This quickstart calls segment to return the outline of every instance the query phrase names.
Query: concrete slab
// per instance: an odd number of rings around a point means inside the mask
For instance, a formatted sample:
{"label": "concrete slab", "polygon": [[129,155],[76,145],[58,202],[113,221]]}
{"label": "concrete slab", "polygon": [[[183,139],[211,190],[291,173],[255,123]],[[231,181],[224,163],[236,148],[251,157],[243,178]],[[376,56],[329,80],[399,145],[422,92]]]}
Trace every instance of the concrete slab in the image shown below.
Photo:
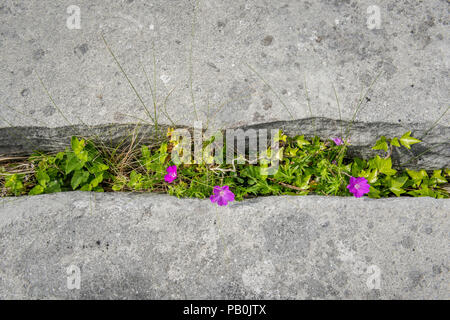
{"label": "concrete slab", "polygon": [[[57,298],[74,299],[100,298],[105,299],[254,299],[450,299],[448,245],[450,200],[420,199],[389,199],[377,200],[330,197],[268,197],[234,203],[224,209],[213,205],[208,200],[180,199],[164,195],[134,194],[100,194],[76,192],[1,200],[0,210],[0,299],[20,298],[45,299]],[[67,285],[74,275],[67,275],[68,267],[80,272],[80,290]]]}
{"label": "concrete slab", "polygon": [[[431,124],[446,110],[449,100],[448,70],[449,53],[449,3],[441,0],[417,1],[407,3],[395,1],[266,1],[262,0],[238,1],[213,0],[201,1],[194,11],[194,1],[181,0],[129,1],[78,1],[80,24],[77,30],[77,12],[70,1],[35,0],[23,2],[7,0],[0,6],[0,106],[1,126],[44,126],[55,127],[70,124],[132,123],[139,118],[150,119],[105,47],[101,34],[105,37],[148,107],[152,109],[151,96],[140,61],[153,78],[153,46],[156,58],[156,79],[159,110],[169,91],[174,90],[167,102],[167,113],[177,124],[191,126],[197,117],[205,124],[208,117],[211,126],[230,127],[306,118],[313,116],[339,119],[333,84],[339,97],[343,119],[350,120],[361,92],[382,72],[363,104],[358,120],[369,122],[386,122],[407,126],[411,123]],[[33,71],[39,74],[64,116],[52,104]],[[448,128],[450,121],[450,112],[440,122]],[[159,121],[168,124],[169,120],[159,111]],[[305,94],[305,88],[309,89],[310,111]],[[196,107],[196,113],[192,101],[193,94]]]}

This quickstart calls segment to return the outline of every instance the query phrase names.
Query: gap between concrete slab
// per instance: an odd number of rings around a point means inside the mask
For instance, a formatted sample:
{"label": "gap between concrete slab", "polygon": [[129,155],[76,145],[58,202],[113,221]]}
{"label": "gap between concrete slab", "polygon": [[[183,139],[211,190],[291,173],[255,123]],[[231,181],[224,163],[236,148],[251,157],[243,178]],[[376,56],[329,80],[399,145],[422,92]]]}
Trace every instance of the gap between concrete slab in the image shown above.
{"label": "gap between concrete slab", "polygon": [[[438,169],[450,167],[450,127],[438,126],[429,131],[431,124],[416,123],[403,125],[393,123],[377,122],[373,123],[359,122],[354,122],[351,128],[349,155],[367,158],[377,153],[371,148],[379,137],[383,135],[389,137],[400,136],[405,132],[411,130],[413,135],[424,142],[413,145],[411,151],[404,148],[397,148],[392,155],[394,166],[398,167],[402,163],[410,161],[406,167],[414,169]],[[52,128],[40,127],[14,127],[0,128],[0,155],[29,155],[35,151],[53,152],[63,150],[70,145],[70,136],[75,135],[83,136],[110,146],[115,146],[121,141],[130,137],[130,133],[136,128],[136,124],[109,124],[92,126],[77,125]],[[350,122],[323,118],[309,118],[290,121],[281,121],[231,128],[244,130],[255,129],[280,129],[288,135],[293,136],[303,134],[307,136],[317,135],[324,139],[329,139],[341,135],[341,128],[347,128]],[[138,140],[142,144],[154,143],[154,126],[142,123],[138,128]],[[168,125],[159,125],[163,133],[167,130]]]}

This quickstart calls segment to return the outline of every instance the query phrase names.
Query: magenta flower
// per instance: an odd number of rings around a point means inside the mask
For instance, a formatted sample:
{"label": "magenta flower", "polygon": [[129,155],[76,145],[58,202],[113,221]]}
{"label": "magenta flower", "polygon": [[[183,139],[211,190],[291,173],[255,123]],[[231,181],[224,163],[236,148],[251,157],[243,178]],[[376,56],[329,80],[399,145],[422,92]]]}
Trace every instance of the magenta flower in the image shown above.
{"label": "magenta flower", "polygon": [[213,190],[213,195],[209,196],[212,203],[216,203],[220,206],[225,206],[230,202],[234,201],[235,195],[229,190],[229,186],[225,186],[221,187],[219,186],[215,186]]}
{"label": "magenta flower", "polygon": [[344,143],[344,141],[339,137],[334,138],[332,139],[336,145],[343,145]]}
{"label": "magenta flower", "polygon": [[175,165],[173,166],[169,166],[166,170],[168,174],[165,175],[164,180],[169,183],[173,182],[177,177],[177,166]]}
{"label": "magenta flower", "polygon": [[363,196],[364,194],[369,193],[370,186],[367,182],[366,178],[362,177],[354,178],[356,177],[350,177],[349,185],[347,187],[350,192],[353,193],[354,196],[358,198]]}

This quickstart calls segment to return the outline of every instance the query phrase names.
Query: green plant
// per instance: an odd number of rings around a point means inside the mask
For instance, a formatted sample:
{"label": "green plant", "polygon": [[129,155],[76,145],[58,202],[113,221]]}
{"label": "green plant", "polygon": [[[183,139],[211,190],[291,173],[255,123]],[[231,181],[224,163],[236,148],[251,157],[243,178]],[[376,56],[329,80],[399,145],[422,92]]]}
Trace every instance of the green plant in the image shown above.
{"label": "green plant", "polygon": [[[402,146],[409,149],[411,145],[420,142],[408,132],[400,137],[387,138],[383,136],[375,142],[374,150],[384,150],[385,156],[376,155],[370,159],[350,158],[347,155],[348,144],[341,139],[323,140],[318,137],[308,138],[303,136],[288,137],[280,131],[274,138],[281,146],[274,155],[280,161],[277,173],[269,176],[266,170],[270,162],[263,157],[270,156],[274,151],[269,148],[258,155],[259,163],[251,164],[247,161],[243,163],[221,164],[195,163],[179,164],[184,151],[180,143],[171,137],[171,129],[168,140],[152,146],[143,146],[135,152],[129,151],[134,149],[124,147],[120,157],[115,152],[108,152],[102,148],[97,148],[92,141],[73,137],[71,141],[71,147],[54,155],[36,153],[32,155],[24,166],[35,170],[31,173],[17,173],[17,165],[6,166],[0,171],[3,187],[8,195],[18,196],[27,193],[31,195],[73,190],[92,191],[142,191],[165,192],[178,197],[188,197],[205,198],[210,197],[215,186],[228,186],[237,200],[256,196],[275,195],[303,195],[312,194],[346,196],[351,195],[348,188],[350,177],[358,177],[371,186],[367,196],[374,198],[397,196],[427,196],[437,198],[449,198],[448,192],[444,187],[450,179],[450,170],[446,169],[429,171],[423,170],[399,170],[392,167],[392,150]],[[175,174],[165,181],[166,168],[171,167],[177,169]],[[210,139],[202,146],[207,149]],[[178,156],[171,150],[178,150]],[[225,156],[225,146],[221,151]]]}
{"label": "green plant", "polygon": [[24,187],[22,179],[23,179],[22,175],[14,174],[11,175],[5,179],[5,182],[4,187],[8,189],[10,193],[16,196],[18,196],[22,194],[24,190]]}
{"label": "green plant", "polygon": [[30,157],[30,161],[35,165],[36,169],[34,177],[37,184],[29,191],[30,196],[39,194],[73,190],[90,191],[98,191],[100,192],[104,190],[101,185],[105,178],[111,177],[108,171],[109,166],[105,164],[99,151],[97,150],[92,142],[87,142],[83,139],[79,139],[76,137],[72,137],[70,150],[68,149],[53,156],[42,154],[36,154]]}

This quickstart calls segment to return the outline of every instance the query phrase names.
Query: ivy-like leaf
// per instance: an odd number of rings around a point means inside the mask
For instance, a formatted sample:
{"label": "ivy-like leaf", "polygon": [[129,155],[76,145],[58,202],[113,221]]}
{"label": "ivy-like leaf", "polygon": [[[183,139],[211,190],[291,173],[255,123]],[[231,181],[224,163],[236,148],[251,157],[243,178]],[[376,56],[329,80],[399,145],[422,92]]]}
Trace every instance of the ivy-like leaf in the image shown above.
{"label": "ivy-like leaf", "polygon": [[282,130],[277,130],[279,131],[275,134],[274,139],[273,137],[274,142],[278,142],[281,141],[286,142],[287,136],[283,134]]}
{"label": "ivy-like leaf", "polygon": [[45,188],[47,184],[50,180],[50,178],[48,174],[44,171],[42,170],[38,170],[36,174],[36,178],[39,184],[44,188]]}
{"label": "ivy-like leaf", "polygon": [[58,181],[56,180],[49,182],[45,190],[45,193],[50,193],[61,192],[61,187]]}
{"label": "ivy-like leaf", "polygon": [[371,198],[378,198],[382,197],[380,195],[380,191],[374,187],[372,186],[371,185],[369,191],[368,196]]}
{"label": "ivy-like leaf", "polygon": [[67,175],[73,171],[82,169],[84,165],[84,161],[83,163],[74,153],[68,153],[67,158],[65,169],[65,171],[66,175]]}
{"label": "ivy-like leaf", "polygon": [[388,145],[386,139],[386,138],[387,137],[383,136],[381,138],[377,140],[375,145],[371,148],[374,150],[384,150],[386,153],[388,149]]}
{"label": "ivy-like leaf", "polygon": [[411,149],[410,145],[421,142],[421,140],[414,138],[410,136],[411,132],[412,131],[409,131],[404,134],[403,135],[400,139],[400,143],[408,149]]}
{"label": "ivy-like leaf", "polygon": [[91,188],[96,188],[103,180],[103,174],[98,174],[90,183]]}
{"label": "ivy-like leaf", "polygon": [[423,179],[428,177],[427,173],[425,170],[417,171],[406,169],[407,174],[410,176],[413,181],[415,186],[418,187],[421,183]]}
{"label": "ivy-like leaf", "polygon": [[41,185],[36,185],[36,186],[32,188],[29,192],[29,195],[38,195],[44,193],[44,187]]}
{"label": "ivy-like leaf", "polygon": [[400,145],[399,141],[397,137],[394,137],[391,141],[390,143],[392,147],[393,146],[400,147]]}
{"label": "ivy-like leaf", "polygon": [[76,190],[77,187],[85,183],[86,183],[89,178],[89,172],[84,170],[78,170],[76,171],[75,171],[73,176],[71,180],[71,185],[73,190]]}
{"label": "ivy-like leaf", "polygon": [[394,169],[392,169],[392,162],[391,158],[381,158],[377,155],[376,157],[370,160],[370,167],[373,169],[378,169],[379,173],[384,173],[385,175],[390,176],[394,175],[397,171]]}
{"label": "ivy-like leaf", "polygon": [[85,141],[82,139],[83,140],[78,140],[77,137],[73,136],[71,140],[71,145],[72,149],[76,155],[83,151],[85,145]]}
{"label": "ivy-like leaf", "polygon": [[442,175],[442,170],[434,170],[431,179],[434,179],[435,182],[439,184],[447,183],[447,181]]}
{"label": "ivy-like leaf", "polygon": [[406,176],[402,176],[394,179],[393,178],[389,179],[389,183],[390,187],[389,190],[395,194],[398,197],[402,194],[406,192],[403,188],[402,190],[403,185],[405,184],[408,179]]}

